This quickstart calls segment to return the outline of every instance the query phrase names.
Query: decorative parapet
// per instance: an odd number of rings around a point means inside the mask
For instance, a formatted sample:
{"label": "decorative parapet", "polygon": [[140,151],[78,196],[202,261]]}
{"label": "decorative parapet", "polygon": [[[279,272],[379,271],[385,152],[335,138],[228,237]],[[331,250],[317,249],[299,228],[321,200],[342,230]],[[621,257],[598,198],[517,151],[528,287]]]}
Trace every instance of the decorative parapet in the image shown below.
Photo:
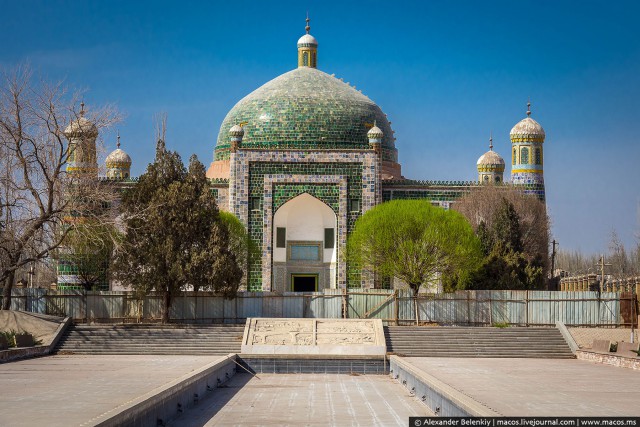
{"label": "decorative parapet", "polygon": [[479,186],[479,181],[445,181],[423,180],[413,180],[406,179],[402,180],[386,180],[382,182],[385,187],[393,187],[397,186],[408,187],[440,187],[444,186],[449,187],[472,187]]}

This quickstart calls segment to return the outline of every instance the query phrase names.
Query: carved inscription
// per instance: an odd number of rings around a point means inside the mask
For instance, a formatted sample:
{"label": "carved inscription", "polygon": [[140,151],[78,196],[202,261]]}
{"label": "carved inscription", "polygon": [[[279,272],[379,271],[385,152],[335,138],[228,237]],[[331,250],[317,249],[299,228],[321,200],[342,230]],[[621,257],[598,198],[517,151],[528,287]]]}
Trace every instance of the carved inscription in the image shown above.
{"label": "carved inscription", "polygon": [[256,345],[314,345],[313,332],[313,321],[289,321],[267,320],[256,320],[251,344]]}

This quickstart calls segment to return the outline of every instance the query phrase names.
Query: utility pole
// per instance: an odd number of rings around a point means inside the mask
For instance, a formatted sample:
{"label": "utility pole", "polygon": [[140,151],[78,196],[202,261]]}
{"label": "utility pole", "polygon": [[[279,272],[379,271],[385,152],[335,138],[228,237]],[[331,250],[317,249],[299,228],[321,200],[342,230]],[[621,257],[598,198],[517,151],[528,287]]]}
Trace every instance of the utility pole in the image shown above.
{"label": "utility pole", "polygon": [[556,251],[556,247],[558,244],[555,239],[552,242],[551,265],[550,277],[548,281],[547,288],[547,290],[558,290],[558,283],[556,283],[555,278],[555,263]]}
{"label": "utility pole", "polygon": [[555,261],[556,251],[556,247],[558,244],[555,239],[552,242],[552,246],[551,265],[551,278],[554,278],[555,276]]}
{"label": "utility pole", "polygon": [[607,267],[613,265],[609,263],[605,263],[605,259],[604,254],[602,254],[600,260],[596,266],[600,268],[601,275],[600,288],[601,292],[603,290],[605,279],[605,267]]}

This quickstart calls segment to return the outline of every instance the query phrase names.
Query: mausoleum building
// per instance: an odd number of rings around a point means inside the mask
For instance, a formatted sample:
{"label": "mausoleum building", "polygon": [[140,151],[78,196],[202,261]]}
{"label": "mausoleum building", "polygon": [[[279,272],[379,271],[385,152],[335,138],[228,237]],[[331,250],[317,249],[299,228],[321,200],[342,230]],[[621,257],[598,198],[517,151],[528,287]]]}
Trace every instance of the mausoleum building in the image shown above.
{"label": "mausoleum building", "polygon": [[[318,69],[318,41],[311,35],[307,20],[306,32],[298,41],[298,67],[271,80],[244,97],[229,111],[221,124],[211,164],[207,172],[220,208],[236,215],[247,228],[249,235],[261,248],[262,258],[249,266],[247,290],[268,292],[319,291],[328,288],[365,288],[374,286],[373,281],[352,272],[342,257],[348,236],[360,216],[376,205],[394,199],[425,199],[446,209],[459,197],[481,185],[504,184],[505,160],[493,150],[492,138],[489,149],[477,162],[478,181],[418,181],[403,177],[391,124],[380,107],[360,91],[334,76]],[[528,108],[527,116],[511,129],[512,155],[511,183],[544,200],[543,155],[544,130],[531,116]],[[131,159],[119,146],[107,159],[108,177],[118,179],[128,179]]]}

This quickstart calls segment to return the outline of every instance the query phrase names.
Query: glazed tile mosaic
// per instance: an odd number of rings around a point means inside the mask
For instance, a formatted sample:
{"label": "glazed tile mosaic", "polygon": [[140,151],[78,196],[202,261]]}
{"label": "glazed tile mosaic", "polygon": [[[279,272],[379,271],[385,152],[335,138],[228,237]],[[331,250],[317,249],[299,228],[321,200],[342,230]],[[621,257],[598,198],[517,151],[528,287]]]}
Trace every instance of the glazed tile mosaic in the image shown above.
{"label": "glazed tile mosaic", "polygon": [[[380,201],[376,199],[377,155],[371,150],[309,151],[296,151],[292,150],[274,151],[248,150],[241,149],[231,155],[231,168],[232,184],[229,198],[231,209],[247,226],[250,237],[263,248],[263,262],[249,266],[249,291],[271,290],[271,249],[271,240],[273,212],[286,201],[296,196],[305,187],[297,187],[292,184],[306,184],[315,197],[329,205],[339,217],[338,242],[339,251],[346,242],[346,237],[358,217]],[[346,269],[338,269],[338,286],[346,287]],[[356,211],[347,211],[347,200],[357,200],[362,209]],[[335,191],[339,191],[338,211],[336,211]],[[277,206],[274,210],[274,186]]]}
{"label": "glazed tile mosaic", "polygon": [[394,144],[394,138],[390,123],[380,108],[367,97],[348,84],[328,74],[314,68],[300,67],[273,79],[238,102],[226,116],[219,131],[217,146],[215,152],[216,160],[227,158],[230,146],[228,132],[233,125],[244,123],[245,134],[242,142],[243,148],[274,149],[369,149],[367,133],[375,121],[384,133],[383,142],[383,159],[397,162],[397,151]]}

